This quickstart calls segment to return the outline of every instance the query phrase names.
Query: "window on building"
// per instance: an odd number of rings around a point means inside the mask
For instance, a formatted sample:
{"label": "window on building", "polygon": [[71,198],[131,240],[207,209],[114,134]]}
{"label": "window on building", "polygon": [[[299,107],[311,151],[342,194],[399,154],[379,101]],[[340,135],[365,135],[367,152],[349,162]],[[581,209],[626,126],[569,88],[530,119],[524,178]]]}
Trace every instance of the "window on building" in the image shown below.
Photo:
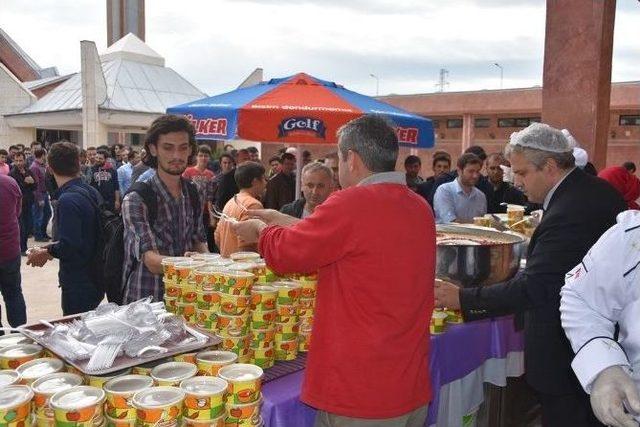
{"label": "window on building", "polygon": [[619,120],[619,125],[622,126],[640,126],[640,115],[620,115]]}
{"label": "window on building", "polygon": [[515,126],[518,127],[525,127],[529,126],[530,122],[530,119],[528,118],[516,118],[515,121]]}
{"label": "window on building", "polygon": [[448,119],[447,122],[447,128],[462,128],[463,126],[463,120],[461,119]]}
{"label": "window on building", "polygon": [[541,117],[532,117],[530,118],[529,119],[530,123],[541,123]]}
{"label": "window on building", "polygon": [[498,127],[515,127],[515,118],[499,118],[498,121]]}
{"label": "window on building", "polygon": [[477,128],[489,128],[491,123],[489,118],[475,118],[474,121],[474,127]]}
{"label": "window on building", "polygon": [[439,120],[432,120],[432,125],[434,129],[438,129],[439,128],[439,124],[440,124]]}
{"label": "window on building", "polygon": [[135,133],[132,133],[131,136],[131,145],[135,146],[139,146],[141,143],[142,137],[143,135]]}

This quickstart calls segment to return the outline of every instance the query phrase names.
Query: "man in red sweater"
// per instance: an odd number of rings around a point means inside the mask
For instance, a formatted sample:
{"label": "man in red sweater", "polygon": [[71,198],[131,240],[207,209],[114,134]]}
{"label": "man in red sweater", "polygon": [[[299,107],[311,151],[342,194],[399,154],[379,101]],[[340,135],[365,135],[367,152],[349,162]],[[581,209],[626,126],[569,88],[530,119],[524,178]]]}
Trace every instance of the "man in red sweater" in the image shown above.
{"label": "man in red sweater", "polygon": [[319,410],[315,426],[423,426],[431,397],[429,367],[429,324],[433,306],[433,287],[435,271],[435,227],[432,212],[424,200],[407,187],[405,174],[394,171],[398,153],[398,144],[395,132],[384,119],[376,116],[364,116],[345,125],[339,132],[339,178],[343,190],[333,194],[308,217],[301,220],[270,210],[252,212],[259,218],[238,223],[233,229],[247,241],[259,241],[259,250],[270,266],[280,273],[320,271],[315,318],[301,399]]}

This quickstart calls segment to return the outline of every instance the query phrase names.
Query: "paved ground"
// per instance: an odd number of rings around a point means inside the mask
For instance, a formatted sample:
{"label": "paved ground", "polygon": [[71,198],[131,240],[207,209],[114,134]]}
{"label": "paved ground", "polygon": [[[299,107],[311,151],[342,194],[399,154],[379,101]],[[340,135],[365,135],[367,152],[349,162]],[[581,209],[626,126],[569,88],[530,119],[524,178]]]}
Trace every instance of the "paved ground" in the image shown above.
{"label": "paved ground", "polygon": [[[40,319],[49,319],[59,317],[62,315],[60,300],[60,290],[58,287],[58,261],[54,259],[41,268],[36,268],[26,265],[26,257],[23,257],[21,269],[22,277],[22,288],[26,303],[28,323],[36,322]],[[9,326],[6,320],[6,311],[4,308],[4,301],[2,301],[2,322],[3,326]],[[28,244],[29,248],[35,245],[34,241],[30,239]]]}

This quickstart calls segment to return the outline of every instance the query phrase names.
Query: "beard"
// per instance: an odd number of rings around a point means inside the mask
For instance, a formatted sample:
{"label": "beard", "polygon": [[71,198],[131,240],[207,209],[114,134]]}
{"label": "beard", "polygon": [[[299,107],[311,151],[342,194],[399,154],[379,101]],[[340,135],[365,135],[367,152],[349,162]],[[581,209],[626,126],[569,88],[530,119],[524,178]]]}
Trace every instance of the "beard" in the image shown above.
{"label": "beard", "polygon": [[178,166],[164,165],[159,162],[159,168],[164,172],[170,175],[177,176],[181,175],[185,171],[187,167],[186,162],[185,163]]}

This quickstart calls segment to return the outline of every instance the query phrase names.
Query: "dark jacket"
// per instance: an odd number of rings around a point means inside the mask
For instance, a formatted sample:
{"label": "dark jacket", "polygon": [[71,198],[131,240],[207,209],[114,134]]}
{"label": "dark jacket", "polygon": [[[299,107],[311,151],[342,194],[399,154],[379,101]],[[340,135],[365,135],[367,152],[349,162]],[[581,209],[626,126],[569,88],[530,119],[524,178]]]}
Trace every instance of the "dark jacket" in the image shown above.
{"label": "dark jacket", "polygon": [[502,182],[498,188],[494,188],[492,203],[487,205],[488,206],[487,213],[506,213],[508,207],[500,205],[504,203],[526,206],[527,204],[527,199],[523,192],[514,187],[513,185],[507,182]]}
{"label": "dark jacket", "polygon": [[138,164],[134,166],[132,170],[131,183],[135,183],[140,175],[141,175],[149,169],[151,168],[142,162],[139,162]]}
{"label": "dark jacket", "polygon": [[301,198],[283,206],[280,210],[280,212],[297,218],[302,218],[306,201],[304,198]]}
{"label": "dark jacket", "polygon": [[435,183],[435,176],[428,177],[424,182],[417,185],[416,190],[417,194],[421,196],[428,202],[430,206],[433,206],[433,198],[431,195],[436,193],[434,191],[432,194],[432,190]]}
{"label": "dark jacket", "polygon": [[279,210],[285,205],[294,201],[295,199],[295,190],[296,184],[294,174],[286,175],[282,173],[279,173],[268,181],[266,191],[264,203],[264,208]]}
{"label": "dark jacket", "polygon": [[84,285],[91,282],[88,268],[96,250],[98,231],[98,213],[87,196],[92,197],[97,206],[102,202],[100,194],[92,187],[83,182],[82,178],[78,177],[66,183],[56,191],[55,197],[58,201],[57,208],[57,214],[54,218],[57,227],[58,241],[50,247],[49,253],[60,260],[59,281],[62,288]]}
{"label": "dark jacket", "polygon": [[227,173],[220,175],[214,182],[215,206],[219,211],[223,210],[226,204],[234,195],[238,194],[239,190],[234,178],[235,169]]}
{"label": "dark jacket", "polygon": [[[22,193],[22,204],[23,210],[27,215],[30,211],[30,207],[34,201],[34,193],[36,189],[37,185],[37,181],[35,177],[31,171],[27,167],[23,173],[15,166],[11,168],[9,175],[10,176],[15,179]],[[25,183],[25,178],[29,176],[32,177],[35,183],[29,184]]]}
{"label": "dark jacket", "polygon": [[[454,181],[458,176],[457,169],[448,173],[442,175],[437,178],[431,187],[428,196],[427,201],[432,207],[435,194],[438,187],[443,184]],[[479,181],[475,186],[481,191],[485,194],[486,199],[487,203],[487,207],[491,206],[494,202],[494,193],[493,186],[485,175],[481,175]]]}
{"label": "dark jacket", "polygon": [[468,320],[510,313],[524,313],[525,355],[525,369],[528,383],[539,392],[555,395],[581,393],[582,389],[570,366],[574,354],[561,326],[559,307],[560,303],[560,290],[564,283],[565,274],[578,264],[601,235],[616,222],[616,215],[626,209],[626,205],[619,194],[607,183],[576,168],[565,179],[554,193],[539,225],[532,236],[528,249],[526,269],[506,283],[482,287],[462,289],[459,295],[464,318]]}

